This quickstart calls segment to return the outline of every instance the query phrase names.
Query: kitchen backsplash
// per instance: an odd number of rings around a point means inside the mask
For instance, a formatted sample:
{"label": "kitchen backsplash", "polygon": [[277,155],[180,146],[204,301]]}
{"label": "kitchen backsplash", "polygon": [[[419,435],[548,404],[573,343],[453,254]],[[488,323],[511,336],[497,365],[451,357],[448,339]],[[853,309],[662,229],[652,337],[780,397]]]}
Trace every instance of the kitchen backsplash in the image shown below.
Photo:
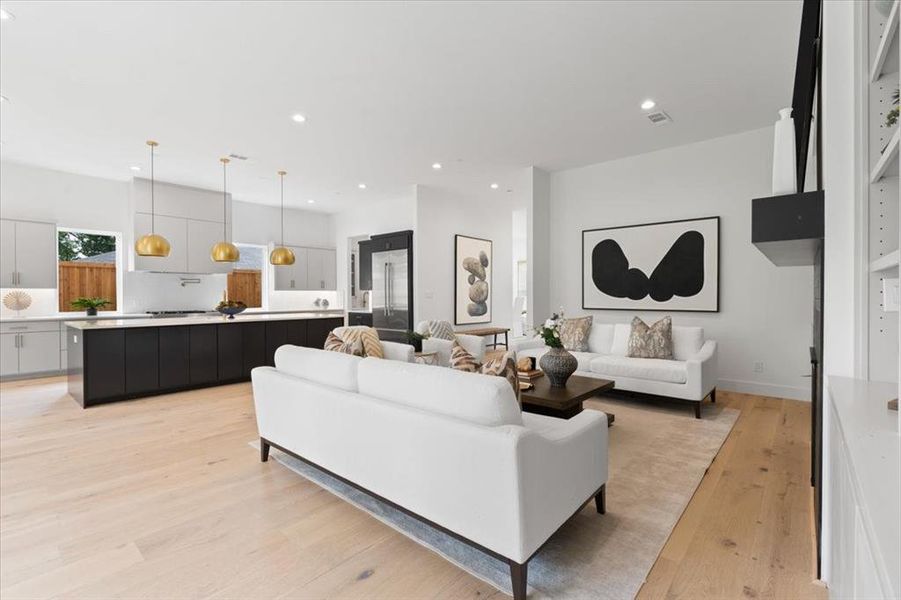
{"label": "kitchen backsplash", "polygon": [[197,275],[130,271],[125,273],[125,295],[123,313],[139,313],[155,310],[213,310],[220,300],[227,285],[227,275],[223,274]]}

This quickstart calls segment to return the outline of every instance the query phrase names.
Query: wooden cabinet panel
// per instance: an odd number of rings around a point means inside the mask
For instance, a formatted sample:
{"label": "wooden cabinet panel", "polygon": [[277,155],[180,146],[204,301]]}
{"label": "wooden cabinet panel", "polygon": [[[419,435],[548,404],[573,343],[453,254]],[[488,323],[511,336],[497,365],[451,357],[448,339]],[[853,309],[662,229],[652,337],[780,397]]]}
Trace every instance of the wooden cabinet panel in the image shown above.
{"label": "wooden cabinet panel", "polygon": [[125,393],[125,329],[120,329],[82,331],[84,359],[84,383],[85,387],[84,402],[86,406],[109,398],[122,397]]}
{"label": "wooden cabinet panel", "polygon": [[343,318],[313,319],[308,321],[307,332],[307,347],[322,349],[324,344],[329,332],[338,327],[341,327],[344,323]]}
{"label": "wooden cabinet panel", "polygon": [[13,287],[17,284],[15,282],[16,260],[15,229],[15,221],[4,219],[0,219],[0,287]]}
{"label": "wooden cabinet panel", "polygon": [[58,329],[54,331],[19,333],[19,374],[24,374],[56,371],[60,370],[60,358],[59,354],[60,336]]}
{"label": "wooden cabinet panel", "polygon": [[154,392],[160,387],[160,363],[159,328],[147,328],[125,329],[125,383],[126,393],[130,395]]}
{"label": "wooden cabinet panel", "polygon": [[275,322],[269,322],[265,323],[266,353],[265,360],[265,364],[269,366],[274,366],[274,354],[278,347],[287,343],[287,322],[283,321],[277,321]]}
{"label": "wooden cabinet panel", "polygon": [[57,284],[57,258],[56,225],[51,223],[44,223],[25,221],[17,221],[15,238],[16,250],[15,256],[17,277],[17,286],[27,288],[55,288]]}
{"label": "wooden cabinet panel", "polygon": [[243,357],[243,377],[250,377],[252,369],[258,366],[264,366],[266,363],[266,335],[264,323],[246,323],[241,325],[242,329]]}
{"label": "wooden cabinet panel", "polygon": [[218,324],[218,379],[223,382],[240,380],[244,374],[242,325],[237,323]]}
{"label": "wooden cabinet panel", "polygon": [[302,346],[306,346],[308,321],[302,320],[298,320],[296,321],[286,321],[286,338],[285,343],[293,345]]}
{"label": "wooden cabinet panel", "polygon": [[189,326],[168,326],[159,328],[159,380],[160,388],[164,390],[182,388],[190,385],[190,357]]}
{"label": "wooden cabinet panel", "polygon": [[217,325],[194,325],[189,327],[190,363],[190,381],[191,385],[205,384],[217,381],[218,375],[218,366]]}

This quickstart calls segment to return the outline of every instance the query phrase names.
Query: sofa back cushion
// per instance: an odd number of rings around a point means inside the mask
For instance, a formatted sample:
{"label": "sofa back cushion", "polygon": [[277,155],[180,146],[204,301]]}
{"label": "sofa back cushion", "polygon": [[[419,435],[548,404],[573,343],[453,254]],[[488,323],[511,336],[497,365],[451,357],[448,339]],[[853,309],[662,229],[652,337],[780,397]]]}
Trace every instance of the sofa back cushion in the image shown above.
{"label": "sofa back cushion", "polygon": [[699,352],[704,342],[704,331],[702,327],[672,326],[673,346],[673,359],[683,361],[687,360]]}
{"label": "sofa back cushion", "polygon": [[320,384],[354,392],[358,391],[357,369],[363,358],[354,355],[289,345],[283,345],[276,350],[274,359],[276,369],[283,373]]}
{"label": "sofa back cushion", "polygon": [[613,344],[614,332],[614,324],[594,323],[589,331],[588,344],[588,351],[592,353],[607,354],[611,353],[611,349]]}
{"label": "sofa back cushion", "polygon": [[614,332],[611,347],[610,354],[621,356],[627,356],[628,350],[629,339],[631,335],[631,325],[627,323],[617,323],[614,327]]}
{"label": "sofa back cushion", "polygon": [[358,376],[359,390],[361,394],[487,426],[512,425],[522,425],[521,412],[510,384],[504,378],[458,371],[443,367],[367,359],[359,363]]}

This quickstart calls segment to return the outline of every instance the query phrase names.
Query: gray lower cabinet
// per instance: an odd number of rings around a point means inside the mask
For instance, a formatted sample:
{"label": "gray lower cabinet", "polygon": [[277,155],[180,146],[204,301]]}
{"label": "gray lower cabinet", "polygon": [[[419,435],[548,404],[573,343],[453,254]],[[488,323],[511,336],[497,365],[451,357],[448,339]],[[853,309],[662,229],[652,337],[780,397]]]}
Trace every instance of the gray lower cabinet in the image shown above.
{"label": "gray lower cabinet", "polygon": [[0,376],[6,377],[23,376],[32,374],[57,372],[61,369],[60,356],[60,334],[56,323],[25,324],[14,323],[0,325]]}
{"label": "gray lower cabinet", "polygon": [[18,342],[18,334],[9,333],[0,335],[0,376],[10,376],[17,375],[19,371]]}

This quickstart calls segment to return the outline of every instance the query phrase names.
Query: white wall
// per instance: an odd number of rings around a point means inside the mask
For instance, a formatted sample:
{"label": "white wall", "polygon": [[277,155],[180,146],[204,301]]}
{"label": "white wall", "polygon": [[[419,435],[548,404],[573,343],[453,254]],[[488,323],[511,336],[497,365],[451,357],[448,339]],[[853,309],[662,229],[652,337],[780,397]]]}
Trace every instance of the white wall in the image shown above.
{"label": "white wall", "polygon": [[[280,207],[233,201],[233,238],[234,242],[265,245],[271,241],[279,243],[281,234]],[[328,248],[334,247],[334,218],[331,214],[295,209],[285,209],[284,244]]]}
{"label": "white wall", "polygon": [[529,245],[528,250],[529,295],[528,302],[528,321],[527,326],[530,330],[537,323],[541,323],[558,309],[558,304],[553,303],[550,295],[552,243],[550,225],[552,207],[550,181],[550,174],[534,166],[526,171],[524,183],[527,189]]}
{"label": "white wall", "polygon": [[[672,313],[674,324],[703,325],[706,335],[719,343],[719,384],[722,389],[809,400],[809,380],[801,377],[809,371],[808,349],[812,340],[813,273],[811,267],[776,268],[750,242],[751,198],[770,195],[773,128],[767,128],[582,168],[550,174],[550,303],[553,308],[563,305],[569,315],[592,314],[598,322],[628,322],[634,313],[623,311],[586,311],[581,308],[581,231],[585,229],[711,216],[721,216],[720,249],[720,313]],[[636,313],[649,322],[661,318],[666,312]],[[754,373],[754,362],[764,362],[764,373]]]}
{"label": "white wall", "polygon": [[492,240],[493,268],[491,285],[492,317],[491,326],[512,327],[513,279],[513,212],[522,208],[521,196],[503,191],[489,191],[464,195],[460,193],[428,186],[417,186],[417,253],[413,261],[417,274],[415,320],[436,319],[454,321],[454,247],[456,234]]}
{"label": "white wall", "polygon": [[[367,236],[398,231],[416,230],[416,190],[411,186],[409,195],[366,205],[334,215],[334,237],[332,246],[336,247],[338,271],[338,297],[343,303],[349,287],[348,239],[357,236]],[[414,250],[414,270],[419,254]],[[414,233],[414,249],[418,242],[416,233]],[[418,288],[414,274],[414,290]]]}

